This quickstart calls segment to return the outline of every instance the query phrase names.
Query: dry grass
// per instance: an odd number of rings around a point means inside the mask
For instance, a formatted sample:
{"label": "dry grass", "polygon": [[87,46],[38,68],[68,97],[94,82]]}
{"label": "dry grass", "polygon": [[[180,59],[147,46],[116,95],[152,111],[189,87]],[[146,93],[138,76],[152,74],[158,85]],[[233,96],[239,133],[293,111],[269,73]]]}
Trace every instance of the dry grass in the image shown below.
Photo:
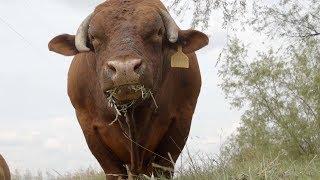
{"label": "dry grass", "polygon": [[[208,156],[201,156],[189,158],[184,162],[183,167],[179,165],[176,170],[175,180],[211,180],[215,179],[232,180],[237,180],[266,179],[264,180],[273,179],[320,179],[320,157],[316,155],[312,157],[302,157],[299,159],[292,160],[284,155],[281,154],[275,157],[262,156],[253,158],[250,160],[234,162],[227,162],[220,158],[215,159]],[[82,169],[72,173],[61,174],[55,171],[47,172],[43,174],[39,172],[37,175],[31,175],[31,173],[27,171],[22,174],[16,171],[13,173],[13,180],[21,180],[19,179],[27,180],[32,179],[39,180],[43,179],[62,180],[101,180],[105,179],[104,174],[101,170],[96,170],[92,168]]]}

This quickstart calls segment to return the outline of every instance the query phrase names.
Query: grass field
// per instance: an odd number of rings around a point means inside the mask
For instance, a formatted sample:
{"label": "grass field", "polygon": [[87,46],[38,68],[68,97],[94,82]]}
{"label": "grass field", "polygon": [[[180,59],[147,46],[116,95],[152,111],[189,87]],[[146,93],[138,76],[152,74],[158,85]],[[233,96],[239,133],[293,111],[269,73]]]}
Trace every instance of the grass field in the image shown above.
{"label": "grass field", "polygon": [[[281,179],[299,179],[303,180],[308,179],[312,180],[315,179],[320,179],[320,157],[316,156],[306,157],[294,160],[286,158],[284,154],[280,154],[275,157],[262,156],[241,162],[226,162],[221,159],[217,160],[209,157],[193,159],[186,162],[184,167],[177,167],[176,170],[175,180],[212,180],[216,179],[229,180],[249,180],[262,179],[266,180]],[[27,171],[22,173],[15,171],[13,173],[13,180],[21,179],[26,180],[32,179],[39,180],[43,179],[66,180],[101,180],[105,179],[104,174],[101,170],[97,170],[92,168],[86,168],[88,169],[79,170],[75,172],[71,173],[60,174],[59,172],[47,172],[43,173],[39,172],[34,175]],[[145,177],[140,179],[146,179]]]}

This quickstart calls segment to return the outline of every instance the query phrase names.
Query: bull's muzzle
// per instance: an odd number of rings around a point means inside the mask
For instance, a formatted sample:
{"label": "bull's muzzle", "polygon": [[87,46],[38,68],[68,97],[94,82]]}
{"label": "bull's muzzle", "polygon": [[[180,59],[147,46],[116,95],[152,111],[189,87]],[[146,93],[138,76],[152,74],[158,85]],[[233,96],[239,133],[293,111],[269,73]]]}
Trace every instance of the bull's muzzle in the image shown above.
{"label": "bull's muzzle", "polygon": [[145,67],[142,60],[140,59],[127,59],[125,60],[112,60],[108,62],[106,67],[105,70],[107,71],[106,75],[111,77],[107,77],[111,79],[115,87],[120,86],[134,84],[139,84],[139,79],[142,74]]}

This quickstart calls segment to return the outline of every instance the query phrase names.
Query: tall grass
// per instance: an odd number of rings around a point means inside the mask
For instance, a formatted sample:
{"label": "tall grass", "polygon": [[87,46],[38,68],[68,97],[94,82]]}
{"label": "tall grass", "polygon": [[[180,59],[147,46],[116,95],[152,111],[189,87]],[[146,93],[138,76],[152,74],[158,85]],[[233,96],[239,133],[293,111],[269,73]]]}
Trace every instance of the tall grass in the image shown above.
{"label": "tall grass", "polygon": [[103,171],[99,169],[95,169],[91,167],[86,168],[88,169],[80,169],[73,172],[61,173],[55,170],[48,171],[44,172],[39,171],[35,174],[32,174],[30,170],[27,170],[23,172],[16,170],[12,173],[12,180],[104,180],[105,176]]}
{"label": "tall grass", "polygon": [[[268,154],[258,154],[261,152],[252,152],[247,152],[252,155],[245,158],[241,158],[233,156],[233,159],[229,159],[230,154],[228,155],[222,153],[221,155],[215,157],[206,155],[190,156],[181,164],[177,165],[174,180],[213,180],[217,179],[228,180],[248,180],[263,179],[267,180],[280,179],[320,179],[320,157],[316,155],[312,156],[305,156],[298,158],[292,159],[282,152],[275,156],[272,153]],[[53,170],[50,172],[31,174],[29,170],[24,172],[14,171],[12,180],[41,180],[45,179],[54,180],[101,180],[106,179],[102,170],[90,168],[85,169],[81,169],[71,173],[60,173]],[[161,180],[165,180],[165,178],[160,178]],[[139,179],[147,179],[142,177]]]}

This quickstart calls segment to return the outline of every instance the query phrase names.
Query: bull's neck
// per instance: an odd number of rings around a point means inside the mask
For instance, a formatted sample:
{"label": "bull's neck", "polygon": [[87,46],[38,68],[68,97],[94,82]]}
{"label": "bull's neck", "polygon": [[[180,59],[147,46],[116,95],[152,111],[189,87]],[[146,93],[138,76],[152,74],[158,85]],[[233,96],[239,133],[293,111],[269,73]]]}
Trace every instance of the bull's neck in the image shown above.
{"label": "bull's neck", "polygon": [[[120,119],[119,123],[122,123],[121,127],[123,132],[126,137],[130,142],[130,146],[131,162],[130,170],[133,172],[138,172],[141,170],[143,161],[143,157],[141,157],[141,147],[143,147],[142,140],[143,142],[143,137],[148,129],[151,125],[153,117],[157,114],[156,113],[157,107],[156,106],[151,99],[144,103],[145,104],[138,105],[129,110],[128,111],[122,119],[122,121]],[[123,121],[124,119],[125,121],[124,123]],[[124,126],[125,123],[125,128]]]}

